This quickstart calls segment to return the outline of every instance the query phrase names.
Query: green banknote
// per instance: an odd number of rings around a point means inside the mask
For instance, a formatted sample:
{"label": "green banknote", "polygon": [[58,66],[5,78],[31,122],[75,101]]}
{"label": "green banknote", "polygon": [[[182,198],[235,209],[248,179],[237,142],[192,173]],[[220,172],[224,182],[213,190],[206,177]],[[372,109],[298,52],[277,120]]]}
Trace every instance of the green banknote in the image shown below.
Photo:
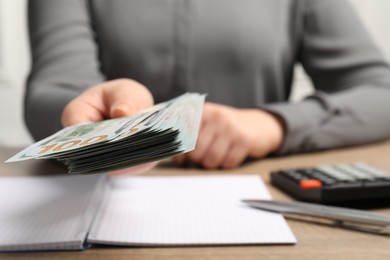
{"label": "green banknote", "polygon": [[170,100],[156,105],[133,116],[106,120],[94,123],[86,123],[65,128],[54,134],[24,149],[6,161],[7,163],[33,159],[55,159],[65,163],[68,168],[69,173],[75,173],[86,174],[104,172],[115,170],[158,160],[193,150],[195,146],[198,134],[205,97],[205,95],[194,93],[187,93]]}

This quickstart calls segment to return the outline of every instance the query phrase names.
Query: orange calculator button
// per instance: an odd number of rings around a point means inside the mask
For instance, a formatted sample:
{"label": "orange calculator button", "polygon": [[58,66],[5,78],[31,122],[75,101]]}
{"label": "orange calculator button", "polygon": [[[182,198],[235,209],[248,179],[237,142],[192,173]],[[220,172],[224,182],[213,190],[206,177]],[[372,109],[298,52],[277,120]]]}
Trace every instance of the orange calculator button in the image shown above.
{"label": "orange calculator button", "polygon": [[299,184],[300,184],[300,187],[305,189],[318,188],[322,187],[322,182],[318,180],[314,179],[307,179],[305,180],[301,180]]}

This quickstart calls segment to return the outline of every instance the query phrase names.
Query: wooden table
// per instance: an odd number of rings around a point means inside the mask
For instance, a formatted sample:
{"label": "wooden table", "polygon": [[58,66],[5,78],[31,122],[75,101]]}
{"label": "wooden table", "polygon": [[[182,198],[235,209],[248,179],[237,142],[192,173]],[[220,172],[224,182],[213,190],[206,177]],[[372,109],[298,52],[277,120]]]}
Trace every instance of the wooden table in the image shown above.
{"label": "wooden table", "polygon": [[[139,259],[143,260],[158,259],[250,259],[313,259],[317,260],[326,259],[373,259],[390,259],[390,236],[381,236],[338,228],[329,225],[319,224],[291,219],[287,219],[288,223],[299,241],[295,246],[235,246],[213,247],[179,247],[159,248],[125,247],[99,247],[80,252],[48,252],[0,254],[0,259]],[[282,168],[308,166],[331,163],[343,163],[363,161],[388,171],[390,171],[390,141],[376,144],[337,150],[308,154],[266,159],[247,164],[238,169],[231,171],[208,171],[197,169],[183,169],[177,168],[167,162],[163,163],[157,168],[147,173],[147,175],[169,175],[244,174],[251,174],[260,175],[265,181],[275,199],[292,200],[289,197],[270,185],[269,172],[275,169]],[[64,170],[57,165],[46,162],[33,160],[11,164],[0,163],[0,176],[13,175],[30,175],[63,174]],[[3,161],[21,149],[13,149],[0,146],[0,160]],[[371,211],[379,212],[390,214],[390,202],[389,205]]]}

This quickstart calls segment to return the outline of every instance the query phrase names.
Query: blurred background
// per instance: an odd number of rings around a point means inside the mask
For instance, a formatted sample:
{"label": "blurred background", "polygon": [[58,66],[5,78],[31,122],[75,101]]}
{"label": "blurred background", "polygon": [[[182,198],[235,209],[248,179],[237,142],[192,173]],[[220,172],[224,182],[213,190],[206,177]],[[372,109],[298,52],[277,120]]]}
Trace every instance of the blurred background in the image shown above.
{"label": "blurred background", "polygon": [[[9,146],[24,146],[30,144],[32,141],[24,125],[22,104],[24,92],[24,85],[30,66],[30,59],[27,30],[26,11],[27,0],[0,0],[0,111],[0,145]],[[376,42],[382,50],[388,61],[390,57],[390,30],[388,26],[390,23],[390,1],[386,0],[349,0],[356,8],[363,21]],[[312,91],[311,84],[300,67],[298,66],[296,72],[292,101],[297,101]]]}

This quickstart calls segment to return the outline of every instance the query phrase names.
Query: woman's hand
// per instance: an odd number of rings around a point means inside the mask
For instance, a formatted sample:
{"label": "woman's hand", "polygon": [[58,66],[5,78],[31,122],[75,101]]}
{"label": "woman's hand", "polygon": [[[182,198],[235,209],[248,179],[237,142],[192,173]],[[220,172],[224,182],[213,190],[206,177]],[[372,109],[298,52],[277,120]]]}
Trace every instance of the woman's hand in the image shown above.
{"label": "woman's hand", "polygon": [[181,165],[188,161],[192,161],[199,164],[208,169],[213,169],[221,167],[227,169],[238,167],[248,156],[256,158],[261,158],[278,149],[282,143],[283,139],[283,126],[280,120],[275,116],[260,109],[238,109],[214,103],[206,103],[204,108],[202,120],[197,142],[195,150],[175,157],[174,162]]}
{"label": "woman's hand", "polygon": [[[85,122],[95,122],[111,118],[116,118],[126,116],[130,116],[145,108],[152,106],[154,102],[151,94],[147,88],[141,84],[135,81],[127,79],[119,79],[117,80],[108,81],[90,88],[67,104],[62,113],[62,124],[65,127]],[[111,175],[128,174],[138,174],[146,171],[154,167],[158,162],[153,162],[137,166],[128,168],[112,172]]]}
{"label": "woman's hand", "polygon": [[89,89],[77,97],[67,104],[63,111],[61,120],[64,127],[85,122],[95,122],[111,118],[116,118],[126,116],[130,116],[143,109],[152,106],[154,102],[151,94],[147,88],[141,84],[135,81],[127,79],[119,79],[102,83]]}

